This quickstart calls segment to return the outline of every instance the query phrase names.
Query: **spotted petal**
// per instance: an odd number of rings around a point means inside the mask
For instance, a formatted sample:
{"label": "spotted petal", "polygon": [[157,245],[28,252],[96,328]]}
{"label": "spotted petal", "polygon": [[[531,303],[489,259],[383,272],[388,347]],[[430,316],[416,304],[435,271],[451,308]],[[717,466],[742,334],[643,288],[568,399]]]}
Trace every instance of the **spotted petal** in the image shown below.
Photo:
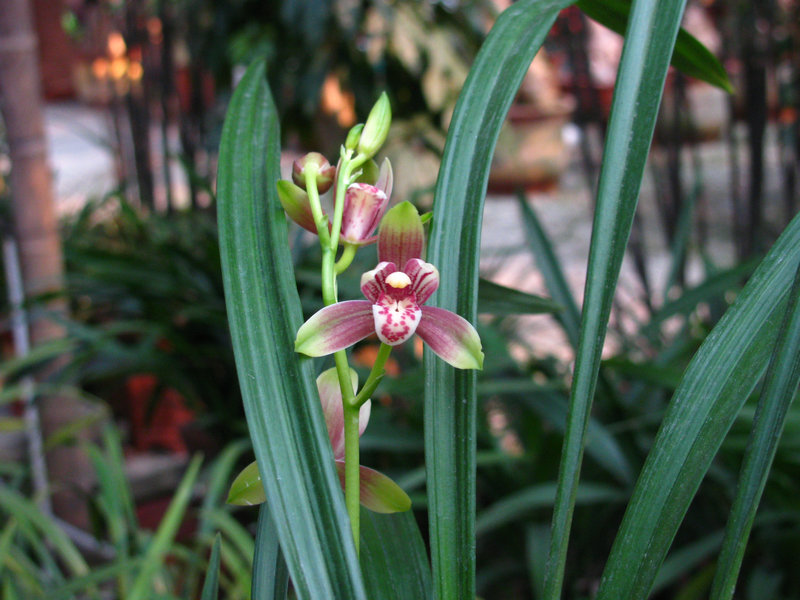
{"label": "spotted petal", "polygon": [[372,303],[363,300],[341,302],[325,307],[310,317],[299,329],[295,342],[295,351],[310,356],[324,356],[348,347],[364,338],[374,331],[374,323],[372,313]]}
{"label": "spotted petal", "polygon": [[417,329],[422,315],[420,307],[415,301],[412,295],[400,298],[394,297],[389,293],[381,295],[377,303],[372,306],[375,331],[382,342],[391,346],[398,345],[409,339]]}
{"label": "spotted petal", "polygon": [[422,222],[416,208],[410,202],[402,202],[387,212],[380,225],[378,235],[378,256],[380,261],[392,262],[399,267],[405,266],[409,259],[421,257],[424,243],[424,234]]}
{"label": "spotted petal", "polygon": [[418,304],[423,305],[439,286],[439,273],[436,267],[417,258],[408,261],[403,270],[409,277],[411,281],[411,289],[414,293]]}
{"label": "spotted petal", "polygon": [[428,345],[434,353],[451,365],[460,369],[481,369],[483,362],[483,353],[480,339],[477,332],[469,322],[453,312],[439,308],[428,306],[422,306],[422,317],[416,332]]}
{"label": "spotted petal", "polygon": [[361,290],[365,297],[373,303],[376,303],[380,297],[386,290],[386,277],[397,270],[395,263],[381,262],[376,268],[363,274],[361,278]]}
{"label": "spotted petal", "polygon": [[[321,373],[316,380],[329,437],[335,458],[343,460],[345,451],[343,405],[340,385],[336,368],[331,368]],[[359,414],[359,435],[363,434],[368,422],[371,410],[371,401],[368,400],[361,408]],[[357,392],[358,376],[354,370],[350,368],[350,375],[353,392]]]}
{"label": "spotted petal", "polygon": [[[411,501],[407,494],[389,477],[379,472],[360,465],[359,470],[360,483],[359,496],[361,505],[368,509],[378,513],[388,513],[403,512],[409,510],[411,506]],[[337,461],[336,466],[341,485],[345,487],[345,461]]]}

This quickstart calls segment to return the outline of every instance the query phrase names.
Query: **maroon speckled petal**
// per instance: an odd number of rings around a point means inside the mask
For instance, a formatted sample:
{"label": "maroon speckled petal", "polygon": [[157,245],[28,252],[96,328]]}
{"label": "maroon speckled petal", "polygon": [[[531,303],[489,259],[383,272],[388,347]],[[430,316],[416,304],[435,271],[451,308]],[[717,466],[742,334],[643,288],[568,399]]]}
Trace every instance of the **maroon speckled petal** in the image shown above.
{"label": "maroon speckled petal", "polygon": [[374,323],[372,315],[372,304],[364,299],[341,302],[325,307],[310,317],[299,329],[295,342],[295,351],[310,356],[323,356],[350,346],[374,332]]}
{"label": "maroon speckled petal", "polygon": [[393,346],[398,345],[409,339],[416,331],[422,315],[420,308],[415,301],[413,294],[409,291],[408,296],[399,298],[394,297],[389,293],[381,295],[377,303],[372,306],[375,330],[379,338],[383,343]]}
{"label": "maroon speckled petal", "polygon": [[424,235],[423,226],[417,210],[410,202],[402,202],[387,212],[383,219],[379,228],[378,239],[378,256],[380,261],[392,262],[399,266],[405,265],[411,258],[421,258],[424,244]]}

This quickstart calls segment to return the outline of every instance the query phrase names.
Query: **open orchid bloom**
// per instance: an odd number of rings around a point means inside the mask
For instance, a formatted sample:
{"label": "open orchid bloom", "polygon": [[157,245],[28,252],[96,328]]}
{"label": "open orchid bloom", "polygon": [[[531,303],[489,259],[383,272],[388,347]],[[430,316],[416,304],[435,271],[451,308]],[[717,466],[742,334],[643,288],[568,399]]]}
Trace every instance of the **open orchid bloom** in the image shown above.
{"label": "open orchid bloom", "polygon": [[[345,452],[343,411],[342,400],[336,369],[332,368],[323,372],[317,379],[317,386],[336,465],[337,473],[343,489],[345,484],[345,469],[344,456]],[[402,512],[410,508],[411,502],[406,493],[389,478],[375,470],[360,466],[360,501],[363,506],[375,512],[384,513]],[[256,505],[265,501],[266,497],[256,461],[249,465],[236,477],[229,492],[228,503],[240,505]],[[361,408],[359,414],[359,436],[363,433],[369,420],[371,404],[368,400]],[[357,374],[351,368],[351,381],[355,393],[357,386]]]}
{"label": "open orchid bloom", "polygon": [[423,305],[438,287],[439,273],[435,266],[421,260],[424,238],[423,226],[416,207],[405,201],[389,211],[382,222],[378,233],[378,254],[380,262],[375,269],[363,274],[361,281],[361,289],[367,300],[346,301],[327,306],[316,313],[299,328],[295,344],[296,351],[311,356],[323,356],[348,347],[375,332],[383,343],[394,346],[406,341],[415,333],[439,356],[454,367],[464,369],[481,369],[483,361],[480,338],[471,324],[451,311]]}

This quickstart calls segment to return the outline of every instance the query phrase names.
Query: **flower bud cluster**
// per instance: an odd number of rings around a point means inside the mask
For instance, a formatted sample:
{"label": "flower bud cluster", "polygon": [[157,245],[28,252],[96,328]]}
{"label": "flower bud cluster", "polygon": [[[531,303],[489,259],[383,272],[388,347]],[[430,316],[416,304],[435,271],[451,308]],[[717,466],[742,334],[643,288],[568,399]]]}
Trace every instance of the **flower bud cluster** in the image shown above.
{"label": "flower bud cluster", "polygon": [[[365,123],[354,126],[348,134],[342,153],[350,163],[358,163],[358,168],[344,184],[344,195],[336,197],[335,202],[343,201],[340,236],[343,241],[356,246],[374,243],[376,239],[375,230],[388,207],[393,185],[393,175],[390,161],[385,158],[380,168],[372,158],[385,142],[391,122],[391,110],[387,95],[383,93],[372,109]],[[342,171],[343,160],[335,167],[320,153],[311,152],[294,161],[292,168],[292,181],[284,180],[278,182],[278,197],[288,216],[302,227],[314,233],[319,233],[320,227],[326,227],[315,214],[313,202],[316,202],[320,214],[330,230],[331,224],[319,205],[318,196],[325,193],[337,183]],[[309,196],[309,183],[314,183],[313,198]]]}

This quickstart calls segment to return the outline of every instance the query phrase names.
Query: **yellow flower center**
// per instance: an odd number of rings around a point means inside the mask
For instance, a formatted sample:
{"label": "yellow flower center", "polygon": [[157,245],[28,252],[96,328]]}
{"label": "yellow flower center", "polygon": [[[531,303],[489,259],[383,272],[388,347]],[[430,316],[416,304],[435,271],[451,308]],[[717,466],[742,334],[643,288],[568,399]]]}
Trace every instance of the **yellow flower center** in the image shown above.
{"label": "yellow flower center", "polygon": [[401,289],[405,288],[411,284],[411,281],[408,275],[400,271],[396,271],[386,276],[385,283],[393,288],[397,289]]}

